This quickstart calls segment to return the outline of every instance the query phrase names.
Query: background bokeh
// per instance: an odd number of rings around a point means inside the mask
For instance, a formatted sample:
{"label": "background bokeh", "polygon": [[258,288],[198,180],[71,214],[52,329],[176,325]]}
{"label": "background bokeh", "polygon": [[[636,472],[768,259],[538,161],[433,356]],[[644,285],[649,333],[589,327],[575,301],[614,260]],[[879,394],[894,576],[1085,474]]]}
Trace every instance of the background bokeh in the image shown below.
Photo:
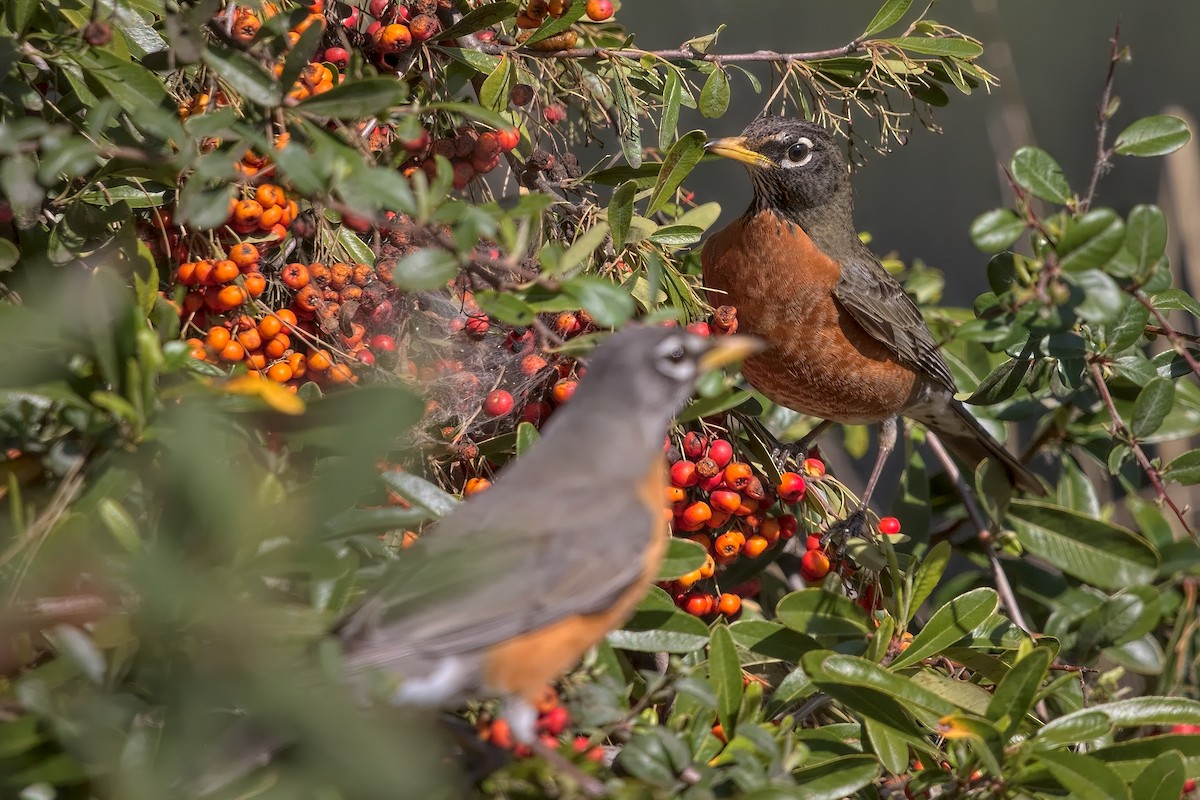
{"label": "background bokeh", "polygon": [[[1178,105],[1194,117],[1200,116],[1200,87],[1195,49],[1200,33],[1200,3],[1165,0],[960,0],[936,4],[929,16],[980,37],[986,50],[981,63],[1001,80],[1000,88],[966,97],[952,94],[950,104],[935,113],[943,133],[917,129],[906,146],[870,160],[855,177],[858,227],[873,234],[877,252],[895,251],[904,259],[920,258],[947,274],[947,300],[967,306],[984,288],[985,257],[971,246],[967,229],[976,215],[1010,199],[996,164],[1006,163],[1017,146],[1033,143],[1055,155],[1077,192],[1085,186],[1094,155],[1095,109],[1104,78],[1112,28],[1121,20],[1122,40],[1132,50],[1132,61],[1118,69],[1116,91],[1122,103],[1110,135],[1136,119]],[[764,48],[787,52],[837,47],[859,34],[876,10],[878,2],[798,2],[794,0],[626,0],[620,13],[624,23],[639,34],[637,47],[669,48],[726,24],[714,52],[730,53]],[[1132,205],[1156,200],[1163,162],[1155,159],[1122,159],[1100,186],[1098,201],[1123,213]],[[715,163],[697,170],[688,182],[700,201],[719,200],[726,219],[742,212],[751,192],[738,164]],[[724,118],[707,121],[695,113],[681,120],[681,129],[701,128],[716,136],[736,133],[759,112],[766,97],[749,91],[748,82],[734,72],[733,100]],[[770,70],[765,65],[747,65],[755,69],[768,93]]]}

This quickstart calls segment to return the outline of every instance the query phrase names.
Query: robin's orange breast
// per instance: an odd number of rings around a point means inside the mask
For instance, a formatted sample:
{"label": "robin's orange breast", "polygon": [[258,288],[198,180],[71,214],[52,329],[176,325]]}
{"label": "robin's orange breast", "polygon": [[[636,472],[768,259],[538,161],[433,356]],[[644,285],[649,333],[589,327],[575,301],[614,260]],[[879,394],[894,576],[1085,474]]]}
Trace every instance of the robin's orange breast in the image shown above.
{"label": "robin's orange breast", "polygon": [[[640,577],[618,596],[610,608],[591,614],[570,616],[549,625],[513,638],[490,648],[484,660],[484,680],[488,690],[520,696],[534,703],[546,686],[577,663],[584,653],[627,619],[656,578],[671,534],[660,510],[667,480],[664,459],[656,458],[648,475],[644,477],[628,501],[642,503],[649,509],[653,530],[592,530],[582,524],[562,532],[563,536],[578,535],[611,537],[615,558],[640,557],[644,566]],[[538,581],[556,579],[556,574],[526,576],[530,587],[536,586]],[[586,592],[588,587],[583,585],[578,591]]]}
{"label": "robin's orange breast", "polygon": [[870,336],[835,300],[833,292],[841,274],[838,263],[820,251],[801,228],[767,211],[744,216],[714,235],[705,244],[702,253],[704,279],[713,305],[728,304],[738,308],[739,329],[764,339],[769,348],[745,361],[742,372],[750,383],[771,400],[799,412],[840,423],[872,423],[896,415],[914,399],[918,381],[916,373],[898,362],[889,347]]}

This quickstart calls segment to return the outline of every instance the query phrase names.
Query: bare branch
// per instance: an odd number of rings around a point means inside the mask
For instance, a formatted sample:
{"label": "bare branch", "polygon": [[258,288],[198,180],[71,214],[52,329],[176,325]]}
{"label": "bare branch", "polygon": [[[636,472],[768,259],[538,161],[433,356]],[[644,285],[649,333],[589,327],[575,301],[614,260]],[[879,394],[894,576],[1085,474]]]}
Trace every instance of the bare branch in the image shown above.
{"label": "bare branch", "polygon": [[1121,59],[1121,53],[1119,45],[1120,29],[1119,20],[1110,39],[1110,56],[1105,81],[1097,110],[1097,119],[1096,126],[1097,134],[1095,159],[1087,188],[1080,202],[1078,211],[1082,213],[1088,210],[1094,197],[1099,179],[1109,165],[1112,152],[1106,145],[1108,123],[1112,115],[1110,109],[1114,79],[1115,67]]}
{"label": "bare branch", "polygon": [[619,48],[587,47],[548,51],[521,49],[517,46],[476,42],[472,48],[491,55],[504,55],[512,53],[538,58],[561,59],[596,58],[616,58],[636,60],[649,56],[665,60],[688,60],[718,64],[753,62],[770,63],[786,63],[822,60],[865,52],[867,48],[861,42],[854,40],[840,47],[816,51],[785,53],[762,49],[753,52],[726,54],[702,53],[688,47],[658,50],[645,50],[634,48]]}

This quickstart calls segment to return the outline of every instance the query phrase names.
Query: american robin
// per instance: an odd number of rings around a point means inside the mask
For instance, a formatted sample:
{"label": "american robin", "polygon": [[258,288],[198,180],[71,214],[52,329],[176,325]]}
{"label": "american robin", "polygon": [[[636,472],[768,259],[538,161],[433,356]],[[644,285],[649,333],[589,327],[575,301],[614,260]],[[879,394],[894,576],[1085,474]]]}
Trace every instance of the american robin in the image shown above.
{"label": "american robin", "polygon": [[912,418],[936,433],[951,451],[972,469],[987,457],[1001,462],[1014,484],[1039,495],[1046,492],[1036,478],[982,427],[955,396],[955,382],[917,306],[857,235],[853,218],[853,196],[848,167],[834,139],[818,125],[798,119],[770,117],[753,121],[740,136],[709,141],[706,150],[746,164],[755,194],[746,213],[706,241],[702,251],[703,277],[713,302],[738,307],[741,329],[764,339],[768,348],[746,360],[742,371],[750,384],[774,402],[830,423],[882,423],[879,453],[862,499],[865,508],[896,438],[896,416]]}
{"label": "american robin", "polygon": [[666,482],[663,441],[673,417],[703,373],[753,353],[761,344],[746,335],[703,339],[677,329],[638,327],[615,333],[596,350],[574,397],[550,419],[537,446],[502,472],[495,484],[442,519],[398,563],[393,577],[334,628],[344,647],[346,668],[353,675],[387,675],[389,699],[400,704],[446,706],[481,697],[502,697],[514,737],[527,742],[535,739],[536,701],[547,685],[573,666],[585,651],[626,620],[655,579],[670,536],[661,508]]}

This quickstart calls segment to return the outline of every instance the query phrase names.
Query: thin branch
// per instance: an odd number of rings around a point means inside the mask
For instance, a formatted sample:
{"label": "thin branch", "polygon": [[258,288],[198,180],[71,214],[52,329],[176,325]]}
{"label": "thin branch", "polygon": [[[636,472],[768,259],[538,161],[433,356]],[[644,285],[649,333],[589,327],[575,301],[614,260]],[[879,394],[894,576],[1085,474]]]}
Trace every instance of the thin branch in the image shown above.
{"label": "thin branch", "polygon": [[1132,291],[1133,296],[1154,316],[1176,351],[1182,356],[1196,376],[1200,378],[1200,364],[1182,342],[1183,336],[1173,329],[1162,312],[1140,291]]}
{"label": "thin branch", "polygon": [[825,60],[863,52],[867,49],[861,42],[854,40],[840,47],[816,51],[785,53],[762,49],[751,52],[727,54],[703,53],[689,47],[658,50],[644,50],[636,48],[619,48],[587,47],[548,51],[529,50],[516,46],[493,43],[484,43],[476,41],[474,49],[490,55],[504,55],[512,53],[538,58],[563,59],[594,58],[618,58],[632,60],[639,60],[646,56],[667,60],[675,59],[705,62],[720,65],[731,63],[760,62],[765,63],[787,63]]}
{"label": "thin branch", "polygon": [[1110,56],[1104,85],[1098,106],[1096,127],[1097,135],[1095,157],[1087,189],[1080,202],[1079,209],[1080,214],[1087,211],[1094,197],[1099,179],[1109,166],[1112,153],[1106,146],[1107,126],[1112,114],[1110,109],[1116,64],[1121,60],[1119,43],[1120,33],[1120,22],[1118,21],[1110,38]]}
{"label": "thin branch", "polygon": [[1125,425],[1116,407],[1098,362],[1093,361],[1089,366],[1097,389],[1106,407],[1113,425],[1113,433],[1121,435],[1132,449],[1136,459],[1153,486],[1160,501],[1170,508],[1185,531],[1195,541],[1200,542],[1200,538],[1188,523],[1184,514],[1167,493],[1157,470],[1153,465],[1137,440]]}
{"label": "thin branch", "polygon": [[1173,336],[1185,341],[1200,344],[1200,335],[1190,334],[1172,330],[1159,326],[1146,325],[1145,328],[1145,333],[1155,335],[1163,335],[1169,338]]}

